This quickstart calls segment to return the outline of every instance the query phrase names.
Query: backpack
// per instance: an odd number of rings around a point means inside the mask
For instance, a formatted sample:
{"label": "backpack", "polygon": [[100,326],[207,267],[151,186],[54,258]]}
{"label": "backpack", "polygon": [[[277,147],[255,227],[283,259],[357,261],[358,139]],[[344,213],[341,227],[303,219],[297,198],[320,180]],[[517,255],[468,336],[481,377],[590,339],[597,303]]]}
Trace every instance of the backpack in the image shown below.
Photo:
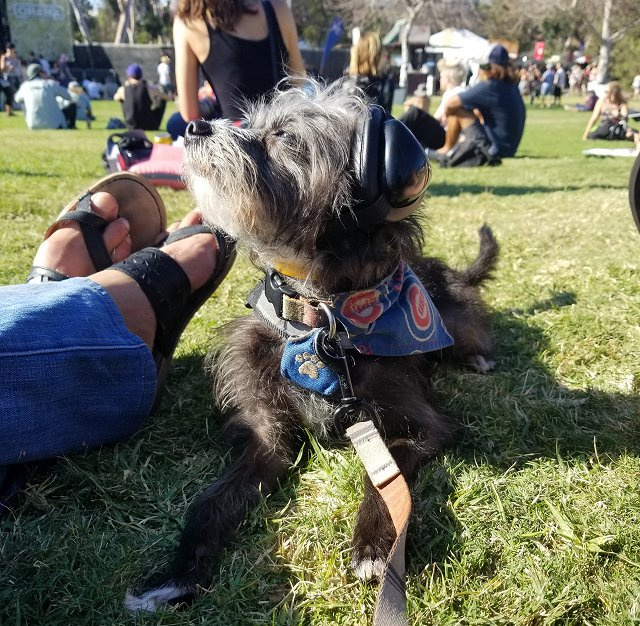
{"label": "backpack", "polygon": [[143,131],[139,130],[132,130],[122,133],[115,133],[109,136],[107,140],[107,146],[102,155],[103,165],[108,172],[126,171],[133,165],[139,162],[149,160],[153,146],[152,142],[148,139]]}

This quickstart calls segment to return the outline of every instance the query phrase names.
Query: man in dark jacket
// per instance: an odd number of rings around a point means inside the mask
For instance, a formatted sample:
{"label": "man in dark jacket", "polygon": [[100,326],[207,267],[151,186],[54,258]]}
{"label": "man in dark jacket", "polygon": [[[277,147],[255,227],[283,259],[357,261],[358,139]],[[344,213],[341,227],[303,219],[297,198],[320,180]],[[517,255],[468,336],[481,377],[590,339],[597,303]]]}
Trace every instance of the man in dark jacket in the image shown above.
{"label": "man in dark jacket", "polygon": [[126,125],[129,129],[156,130],[160,127],[166,104],[166,99],[161,90],[154,85],[148,84],[142,77],[142,69],[140,65],[133,63],[127,69],[127,79],[114,96],[114,100],[121,102]]}

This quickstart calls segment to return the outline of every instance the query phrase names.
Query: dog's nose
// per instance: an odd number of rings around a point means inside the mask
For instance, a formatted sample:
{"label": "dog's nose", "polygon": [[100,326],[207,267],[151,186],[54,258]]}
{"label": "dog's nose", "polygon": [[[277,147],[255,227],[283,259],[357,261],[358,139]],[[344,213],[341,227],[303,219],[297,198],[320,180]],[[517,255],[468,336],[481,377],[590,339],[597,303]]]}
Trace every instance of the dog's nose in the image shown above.
{"label": "dog's nose", "polygon": [[210,136],[212,133],[212,127],[210,123],[204,120],[194,120],[189,123],[186,129],[185,133],[185,137],[189,135],[194,136]]}

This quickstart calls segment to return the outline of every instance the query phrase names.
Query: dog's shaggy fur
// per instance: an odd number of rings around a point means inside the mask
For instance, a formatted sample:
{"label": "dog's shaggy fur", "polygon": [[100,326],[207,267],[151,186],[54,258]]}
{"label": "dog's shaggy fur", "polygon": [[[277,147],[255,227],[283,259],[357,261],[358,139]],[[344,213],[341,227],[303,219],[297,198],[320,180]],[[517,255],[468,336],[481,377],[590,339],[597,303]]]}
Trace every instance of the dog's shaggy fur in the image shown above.
{"label": "dog's shaggy fur", "polygon": [[[327,226],[338,213],[353,205],[353,173],[350,169],[351,146],[357,125],[367,114],[366,100],[346,94],[338,87],[318,88],[313,92],[294,89],[277,93],[268,104],[259,103],[249,108],[249,128],[240,128],[225,121],[199,122],[186,137],[185,166],[188,185],[207,221],[248,247],[260,268],[271,268],[284,261],[304,269],[304,278],[286,278],[293,289],[305,297],[324,301],[332,293],[365,289],[392,273],[402,259],[411,266],[425,285],[456,344],[448,350],[460,360],[484,372],[491,367],[487,316],[477,287],[491,275],[499,248],[488,226],[480,229],[480,253],[471,266],[458,272],[437,260],[422,257],[423,231],[416,216],[329,238]],[[225,474],[204,491],[191,506],[176,557],[162,585],[142,595],[128,598],[128,608],[153,610],[157,605],[183,599],[208,582],[210,567],[252,503],[278,483],[297,456],[307,427],[320,437],[332,437],[334,404],[295,386],[279,374],[284,340],[252,315],[230,323],[222,349],[210,359],[215,375],[215,395],[228,415],[229,425],[241,438],[238,457]],[[356,396],[374,405],[382,424],[383,436],[403,475],[410,481],[421,464],[453,443],[457,423],[429,401],[429,363],[433,354],[399,357],[358,357],[351,372]],[[358,516],[353,543],[353,567],[362,579],[380,575],[396,534],[382,499],[366,477],[365,495]]]}

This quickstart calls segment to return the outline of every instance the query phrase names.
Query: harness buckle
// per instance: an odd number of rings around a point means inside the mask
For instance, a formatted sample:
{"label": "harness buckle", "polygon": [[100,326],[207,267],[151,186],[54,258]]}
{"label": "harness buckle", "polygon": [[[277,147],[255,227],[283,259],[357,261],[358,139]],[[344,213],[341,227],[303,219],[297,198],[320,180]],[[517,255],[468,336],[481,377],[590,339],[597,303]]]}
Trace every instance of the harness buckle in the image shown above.
{"label": "harness buckle", "polygon": [[298,294],[287,285],[282,276],[274,269],[271,268],[266,273],[264,284],[264,289],[266,298],[272,305],[278,318],[282,319],[283,315],[283,295],[294,297]]}

